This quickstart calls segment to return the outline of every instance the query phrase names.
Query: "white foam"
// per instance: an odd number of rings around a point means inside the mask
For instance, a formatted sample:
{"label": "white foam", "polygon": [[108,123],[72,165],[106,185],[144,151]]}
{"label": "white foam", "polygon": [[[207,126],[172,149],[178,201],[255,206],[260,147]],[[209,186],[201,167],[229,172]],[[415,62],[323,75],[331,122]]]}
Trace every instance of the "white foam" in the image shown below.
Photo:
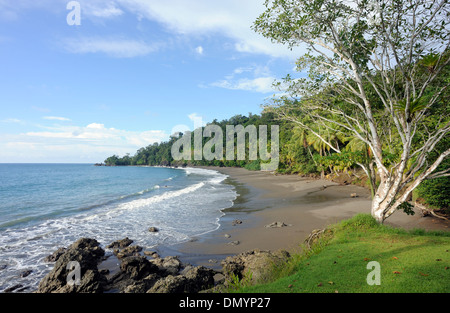
{"label": "white foam", "polygon": [[[203,176],[190,179],[191,185],[178,190],[158,189],[158,185],[153,187],[156,194],[146,197],[144,192],[138,196],[142,199],[135,199],[126,202],[107,205],[83,212],[74,216],[63,217],[45,221],[36,225],[23,228],[10,229],[0,232],[1,259],[0,264],[7,264],[7,268],[0,271],[0,291],[16,283],[20,270],[33,269],[32,275],[21,279],[20,283],[31,286],[35,288],[40,280],[48,273],[52,266],[42,261],[44,257],[62,246],[67,246],[81,237],[87,237],[96,238],[103,246],[126,236],[133,239],[135,243],[148,248],[159,245],[169,245],[189,240],[193,236],[197,236],[215,230],[220,226],[219,221],[223,214],[221,210],[232,205],[237,193],[228,185],[216,185],[223,181],[227,176],[214,171],[193,168],[191,172]],[[157,233],[149,235],[148,227],[155,226],[161,230]]]}

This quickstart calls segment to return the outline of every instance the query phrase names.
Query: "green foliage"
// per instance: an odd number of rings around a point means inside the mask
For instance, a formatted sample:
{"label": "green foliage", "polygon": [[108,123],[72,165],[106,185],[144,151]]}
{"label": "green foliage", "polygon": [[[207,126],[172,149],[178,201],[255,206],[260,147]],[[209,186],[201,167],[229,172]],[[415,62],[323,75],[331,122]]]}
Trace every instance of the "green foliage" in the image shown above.
{"label": "green foliage", "polygon": [[403,203],[399,205],[398,210],[402,210],[408,215],[413,215],[415,214],[414,210],[414,206],[408,202],[403,202]]}
{"label": "green foliage", "polygon": [[248,170],[254,171],[258,171],[261,170],[260,161],[256,160],[255,160],[251,162],[246,164],[245,167]]}
{"label": "green foliage", "polygon": [[418,195],[425,200],[426,203],[432,206],[443,209],[448,210],[450,209],[450,177],[445,177],[436,178],[431,180],[427,180],[421,183],[418,188]]}
{"label": "green foliage", "polygon": [[239,290],[245,287],[251,286],[253,282],[253,275],[252,271],[248,270],[249,271],[245,272],[243,277],[241,278],[237,275],[233,273],[230,273],[230,279],[227,283],[227,292],[231,292]]}

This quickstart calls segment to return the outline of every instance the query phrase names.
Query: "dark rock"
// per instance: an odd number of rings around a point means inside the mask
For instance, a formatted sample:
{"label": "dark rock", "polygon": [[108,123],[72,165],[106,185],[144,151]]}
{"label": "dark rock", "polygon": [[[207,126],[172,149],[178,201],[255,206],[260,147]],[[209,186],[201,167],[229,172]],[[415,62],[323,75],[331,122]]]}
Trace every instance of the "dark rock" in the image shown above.
{"label": "dark rock", "polygon": [[112,249],[123,248],[127,247],[133,243],[133,240],[132,240],[127,237],[126,238],[119,240],[115,241],[106,247],[108,249]]}
{"label": "dark rock", "polygon": [[[98,270],[97,265],[104,255],[105,251],[100,247],[98,242],[94,239],[86,238],[81,238],[66,249],[66,250],[57,260],[52,271],[43,278],[40,283],[37,292],[40,293],[70,293],[74,292],[87,293],[95,293],[102,292],[106,279]],[[74,268],[69,266],[72,262],[78,262],[80,273],[80,281],[76,283],[70,284],[68,282],[71,277],[68,276],[74,271]]]}
{"label": "dark rock", "polygon": [[173,276],[174,275],[170,275],[157,281],[147,292],[148,293],[183,293],[187,292],[186,289],[186,281],[187,281],[186,277],[185,277],[181,275]]}
{"label": "dark rock", "polygon": [[292,226],[291,224],[285,224],[284,222],[276,221],[278,222],[273,222],[267,225],[264,226],[267,228],[279,228],[283,227]]}
{"label": "dark rock", "polygon": [[117,258],[122,259],[129,256],[139,256],[143,248],[140,246],[134,245],[136,246],[128,246],[122,249],[123,250],[116,249],[115,248],[114,253],[117,257]]}
{"label": "dark rock", "polygon": [[0,264],[0,270],[2,270],[8,267],[7,266],[6,264],[2,264],[1,266]]}
{"label": "dark rock", "polygon": [[29,276],[32,272],[32,270],[26,270],[20,273],[20,277],[24,278],[25,277]]}
{"label": "dark rock", "polygon": [[161,278],[158,274],[154,273],[145,277],[141,280],[133,282],[126,286],[123,290],[124,293],[145,293]]}
{"label": "dark rock", "polygon": [[221,262],[226,281],[232,281],[232,276],[235,276],[241,279],[250,273],[252,273],[252,280],[255,281],[265,276],[268,264],[280,264],[287,261],[290,257],[289,253],[283,250],[278,252],[255,250],[252,251],[246,252],[234,256],[230,256]]}
{"label": "dark rock", "polygon": [[147,256],[151,256],[153,258],[158,258],[160,257],[158,253],[155,251],[144,251],[143,254]]}
{"label": "dark rock", "polygon": [[214,277],[217,271],[201,266],[195,267],[188,267],[183,270],[182,274],[187,280],[187,292],[192,293],[196,293],[202,290],[210,288],[214,285]]}
{"label": "dark rock", "polygon": [[187,266],[180,275],[169,275],[159,280],[146,292],[151,293],[197,293],[202,290],[210,289],[214,284],[214,276],[216,272],[210,269],[200,266],[197,267]]}
{"label": "dark rock", "polygon": [[66,251],[66,248],[62,247],[60,247],[50,255],[44,258],[44,262],[56,262],[61,255]]}
{"label": "dark rock", "polygon": [[138,280],[152,273],[156,273],[158,271],[158,267],[150,262],[143,256],[130,256],[124,258],[120,266],[121,271],[128,274],[131,279]]}
{"label": "dark rock", "polygon": [[149,261],[156,266],[163,276],[164,275],[177,275],[179,271],[182,266],[182,262],[175,256],[167,256],[169,257],[161,258],[156,258]]}
{"label": "dark rock", "polygon": [[24,286],[20,284],[17,284],[4,290],[4,293],[10,293],[17,289],[21,288]]}
{"label": "dark rock", "polygon": [[159,229],[156,227],[150,227],[149,230],[149,232],[159,232]]}
{"label": "dark rock", "polygon": [[239,225],[237,224],[242,224],[242,221],[237,219],[232,222],[232,226]]}
{"label": "dark rock", "polygon": [[30,286],[27,286],[23,287],[19,289],[17,289],[17,292],[22,292],[30,288]]}

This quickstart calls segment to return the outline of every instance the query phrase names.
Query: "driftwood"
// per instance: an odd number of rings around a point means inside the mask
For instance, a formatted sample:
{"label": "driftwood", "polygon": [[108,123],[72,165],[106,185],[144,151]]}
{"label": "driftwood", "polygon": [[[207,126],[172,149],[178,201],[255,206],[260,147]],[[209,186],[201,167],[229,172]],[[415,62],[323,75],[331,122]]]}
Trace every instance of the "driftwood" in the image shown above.
{"label": "driftwood", "polygon": [[416,201],[415,202],[415,207],[419,209],[424,217],[425,216],[431,215],[437,218],[445,220],[449,220],[448,216],[443,215],[437,212],[436,211],[435,209],[431,209],[420,203]]}

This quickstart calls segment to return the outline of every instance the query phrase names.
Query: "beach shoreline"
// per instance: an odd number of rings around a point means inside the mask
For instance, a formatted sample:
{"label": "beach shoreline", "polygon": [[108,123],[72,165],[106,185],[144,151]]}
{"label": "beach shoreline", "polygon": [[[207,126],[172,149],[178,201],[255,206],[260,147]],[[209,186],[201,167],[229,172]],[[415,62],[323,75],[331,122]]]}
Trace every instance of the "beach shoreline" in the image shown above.
{"label": "beach shoreline", "polygon": [[[278,175],[270,172],[256,171],[250,171],[243,168],[219,167],[199,167],[217,171],[228,176],[224,183],[232,184],[236,189],[238,196],[232,207],[224,210],[218,229],[194,238],[190,241],[167,247],[157,247],[158,252],[162,255],[178,255],[183,261],[193,264],[219,269],[221,259],[256,249],[273,251],[284,250],[294,253],[300,251],[300,246],[310,233],[316,229],[321,229],[360,213],[370,214],[370,192],[366,188],[349,184],[344,185],[322,179],[307,178],[296,175]],[[386,221],[386,225],[408,229],[417,228],[428,230],[448,230],[448,222],[429,217],[422,217],[419,211],[412,217],[400,211],[395,213]],[[277,222],[283,227],[267,227],[271,224]]]}

